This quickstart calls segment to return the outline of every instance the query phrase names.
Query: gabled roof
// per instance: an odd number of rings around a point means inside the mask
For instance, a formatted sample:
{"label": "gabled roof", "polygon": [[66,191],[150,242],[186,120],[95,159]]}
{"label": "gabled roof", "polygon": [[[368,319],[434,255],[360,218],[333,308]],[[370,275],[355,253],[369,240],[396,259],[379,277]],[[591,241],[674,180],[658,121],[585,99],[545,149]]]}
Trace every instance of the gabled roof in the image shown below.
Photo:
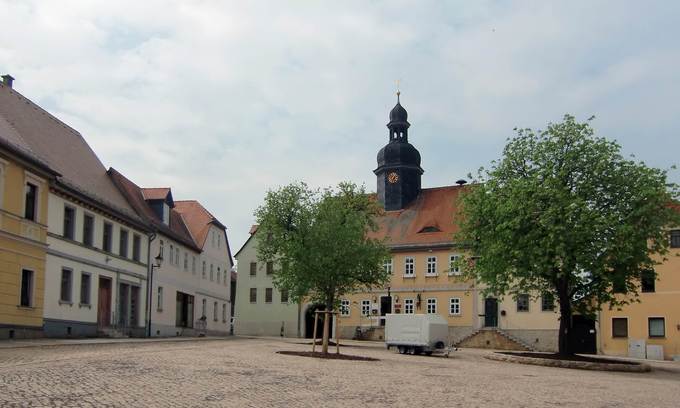
{"label": "gabled roof", "polygon": [[168,186],[163,188],[141,188],[142,194],[145,200],[166,200],[172,202],[171,190]]}
{"label": "gabled roof", "polygon": [[125,197],[129,203],[146,222],[152,225],[155,230],[201,253],[202,248],[193,239],[189,231],[181,214],[173,208],[170,208],[169,217],[169,225],[164,224],[157,216],[145,199],[143,192],[145,190],[162,190],[160,189],[142,189],[115,169],[110,167],[108,173],[114,183]]}
{"label": "gabled roof", "polygon": [[0,83],[0,123],[3,130],[0,134],[0,138],[34,156],[46,164],[61,175],[57,179],[57,183],[73,193],[83,196],[95,204],[137,223],[140,221],[134,211],[108,177],[106,169],[80,133],[65,124],[13,89]]}
{"label": "gabled roof", "polygon": [[232,256],[226,232],[226,227],[204,207],[197,200],[183,200],[181,201],[175,201],[175,210],[181,213],[194,240],[199,247],[203,248],[206,242],[210,225],[213,225],[223,230],[228,253],[231,263],[233,264]]}
{"label": "gabled roof", "polygon": [[237,257],[241,251],[245,248],[256,233],[258,229],[259,225],[255,224],[253,224],[250,229],[249,232],[249,236],[248,238],[242,246],[237,252],[234,256]]}
{"label": "gabled roof", "polygon": [[470,186],[445,186],[441,187],[422,189],[417,198],[405,209],[397,211],[386,211],[377,221],[380,229],[376,232],[368,235],[373,238],[387,238],[387,245],[394,249],[405,248],[443,246],[453,246],[453,235],[458,229],[454,219],[454,214],[457,210],[459,193]]}

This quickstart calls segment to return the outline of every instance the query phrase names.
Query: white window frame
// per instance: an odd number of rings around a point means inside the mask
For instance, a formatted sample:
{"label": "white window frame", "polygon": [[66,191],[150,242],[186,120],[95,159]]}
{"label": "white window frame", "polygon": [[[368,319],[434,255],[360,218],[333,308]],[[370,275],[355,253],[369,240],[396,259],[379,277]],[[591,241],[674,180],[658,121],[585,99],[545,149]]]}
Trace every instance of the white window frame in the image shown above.
{"label": "white window frame", "polygon": [[367,317],[371,315],[371,301],[369,300],[365,299],[361,301],[361,316],[366,317]]}
{"label": "white window frame", "polygon": [[[647,319],[647,338],[650,339],[663,339],[668,338],[668,333],[666,325],[666,320],[665,316],[648,316]],[[662,336],[652,336],[651,333],[649,322],[650,319],[662,319],[663,323],[664,331]]]}
{"label": "white window frame", "polygon": [[222,319],[223,323],[226,323],[227,319],[226,321],[227,314],[226,303],[223,303],[222,306]]}
{"label": "white window frame", "polygon": [[[519,313],[526,313],[530,312],[531,306],[530,308],[531,301],[531,297],[527,294],[521,294],[517,296],[516,303],[516,312]],[[527,299],[526,308],[526,310],[520,310],[520,297],[525,298]]]}
{"label": "white window frame", "polygon": [[454,316],[460,316],[461,314],[461,298],[457,297],[451,297],[449,301],[449,315]]}
{"label": "white window frame", "polygon": [[[437,312],[437,298],[427,298],[426,301],[426,308],[427,314],[436,314]],[[430,310],[432,306],[433,310]]]}
{"label": "white window frame", "polygon": [[350,306],[351,305],[349,300],[347,299],[342,299],[341,302],[340,309],[340,313],[342,317],[349,317],[351,313]]}
{"label": "white window frame", "polygon": [[449,276],[459,276],[461,275],[461,271],[459,266],[454,266],[454,263],[458,261],[460,258],[460,254],[450,254],[449,259]]}
{"label": "white window frame", "polygon": [[435,256],[428,256],[426,259],[426,276],[437,276],[437,257]]}
{"label": "white window frame", "polygon": [[[36,273],[34,269],[25,267],[21,267],[20,270],[19,283],[18,287],[19,291],[17,299],[19,300],[17,306],[21,308],[33,308],[35,305],[35,287]],[[29,288],[29,305],[21,305],[21,295],[23,283],[23,271],[27,271],[31,273],[30,277]]]}
{"label": "white window frame", "polygon": [[405,299],[404,300],[404,314],[414,314],[415,310],[415,302],[413,298],[407,298]]}
{"label": "white window frame", "polygon": [[406,278],[414,278],[415,276],[415,257],[411,256],[406,256],[404,259],[404,272],[403,276]]}
{"label": "white window frame", "polygon": [[[72,268],[62,267],[60,276],[59,285],[59,304],[73,304],[74,275],[74,272]],[[64,299],[64,294],[62,290],[62,286],[64,277],[64,271],[69,271],[70,278],[69,281],[69,288],[68,299]]]}
{"label": "white window frame", "polygon": [[391,257],[390,259],[385,261],[383,265],[384,268],[386,272],[390,275],[392,275],[393,271],[393,260]]}
{"label": "white window frame", "polygon": [[42,216],[41,209],[41,195],[42,191],[45,187],[42,179],[36,175],[24,169],[24,180],[22,192],[22,198],[21,217],[23,218],[25,214],[26,197],[25,190],[27,182],[36,186],[36,193],[35,214],[33,222],[40,223],[41,217]]}

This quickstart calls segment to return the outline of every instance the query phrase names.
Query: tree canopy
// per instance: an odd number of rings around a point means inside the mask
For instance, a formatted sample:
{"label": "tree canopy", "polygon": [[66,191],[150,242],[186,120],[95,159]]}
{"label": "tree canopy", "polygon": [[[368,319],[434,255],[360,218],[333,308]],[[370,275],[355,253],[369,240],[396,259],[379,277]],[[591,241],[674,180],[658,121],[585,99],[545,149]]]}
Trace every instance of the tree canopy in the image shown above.
{"label": "tree canopy", "polygon": [[474,184],[463,197],[459,217],[460,231],[454,239],[468,246],[475,260],[462,264],[467,273],[486,285],[488,292],[498,295],[551,294],[558,300],[560,307],[559,352],[571,355],[567,339],[574,311],[591,316],[605,304],[615,307],[637,299],[641,271],[652,271],[669,246],[668,227],[679,223],[678,214],[671,205],[678,196],[677,186],[667,181],[667,172],[623,157],[620,144],[595,136],[589,120],[580,124],[573,116],[566,115],[561,123],[550,123],[546,130],[516,129],[517,135],[508,141],[500,161],[493,162],[489,169],[480,169]]}
{"label": "tree canopy", "polygon": [[[337,189],[313,190],[303,183],[295,183],[267,193],[264,204],[256,210],[258,233],[262,238],[258,242],[258,259],[265,261],[275,261],[274,282],[278,288],[288,290],[292,300],[299,302],[306,301],[319,302],[325,305],[327,310],[334,310],[342,295],[386,284],[389,277],[383,266],[385,259],[389,257],[389,252],[382,241],[370,238],[368,232],[377,230],[376,217],[382,212],[379,204],[365,192],[364,188],[346,182],[338,185]],[[327,351],[327,318],[324,325],[324,351]]]}

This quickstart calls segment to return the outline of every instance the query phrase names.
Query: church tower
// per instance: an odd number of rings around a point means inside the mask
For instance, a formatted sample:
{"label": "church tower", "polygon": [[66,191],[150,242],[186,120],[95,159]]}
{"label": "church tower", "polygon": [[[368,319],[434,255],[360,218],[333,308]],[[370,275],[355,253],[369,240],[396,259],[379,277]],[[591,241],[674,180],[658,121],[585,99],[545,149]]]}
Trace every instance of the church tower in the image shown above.
{"label": "church tower", "polygon": [[407,119],[408,113],[400,103],[400,92],[397,92],[397,103],[388,116],[390,120],[387,126],[389,130],[389,143],[379,151],[377,157],[378,166],[374,171],[377,177],[377,189],[378,199],[386,211],[392,211],[404,209],[417,197],[421,189],[421,176],[424,171],[420,166],[421,160],[420,154],[416,148],[408,142],[408,129],[410,125]]}

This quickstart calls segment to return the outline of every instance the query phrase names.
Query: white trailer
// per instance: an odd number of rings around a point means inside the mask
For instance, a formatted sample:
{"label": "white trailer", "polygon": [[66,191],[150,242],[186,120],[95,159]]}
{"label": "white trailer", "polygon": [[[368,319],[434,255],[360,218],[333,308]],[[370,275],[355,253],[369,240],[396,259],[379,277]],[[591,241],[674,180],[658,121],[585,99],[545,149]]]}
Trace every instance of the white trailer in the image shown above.
{"label": "white trailer", "polygon": [[436,351],[444,353],[448,357],[451,350],[449,342],[449,330],[447,321],[438,314],[386,314],[385,337],[386,348],[396,347],[400,354],[419,354],[423,353],[429,355]]}

